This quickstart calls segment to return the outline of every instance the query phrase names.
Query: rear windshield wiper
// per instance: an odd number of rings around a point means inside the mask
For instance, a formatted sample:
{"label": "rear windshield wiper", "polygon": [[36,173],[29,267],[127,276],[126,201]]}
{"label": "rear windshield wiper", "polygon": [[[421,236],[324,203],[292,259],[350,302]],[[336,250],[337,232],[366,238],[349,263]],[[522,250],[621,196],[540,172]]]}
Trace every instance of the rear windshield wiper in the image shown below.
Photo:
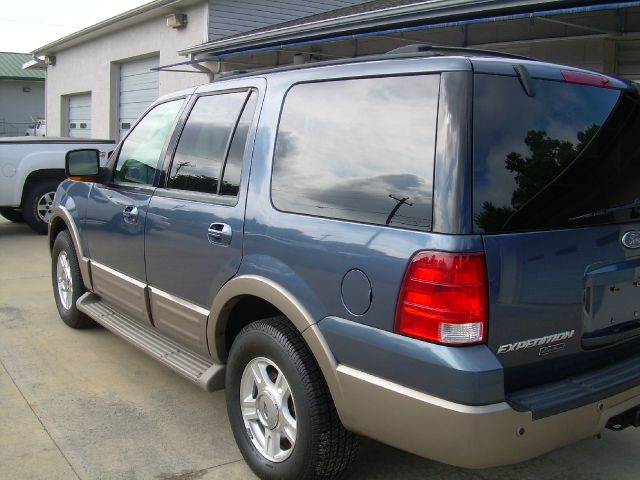
{"label": "rear windshield wiper", "polygon": [[623,205],[605,209],[598,210],[582,215],[575,217],[569,218],[568,221],[575,221],[582,220],[605,215],[611,213],[636,207],[640,207],[640,198],[636,198],[633,202]]}

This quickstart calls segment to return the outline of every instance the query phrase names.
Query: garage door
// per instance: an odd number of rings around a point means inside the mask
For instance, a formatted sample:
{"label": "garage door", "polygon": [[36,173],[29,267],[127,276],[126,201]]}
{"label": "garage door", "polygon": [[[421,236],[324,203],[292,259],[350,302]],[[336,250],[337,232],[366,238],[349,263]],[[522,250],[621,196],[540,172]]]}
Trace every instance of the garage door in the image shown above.
{"label": "garage door", "polygon": [[631,41],[621,41],[617,42],[617,47],[616,56],[618,65],[617,66],[617,71],[618,75],[631,80],[640,80],[640,40],[633,40]]}
{"label": "garage door", "polygon": [[69,122],[69,136],[83,138],[91,138],[91,94],[82,94],[69,96],[69,110],[68,114]]}
{"label": "garage door", "polygon": [[158,72],[149,69],[159,67],[159,56],[134,61],[121,63],[120,74],[119,119],[120,139],[124,136],[135,121],[151,103],[157,99],[159,95],[159,81]]}

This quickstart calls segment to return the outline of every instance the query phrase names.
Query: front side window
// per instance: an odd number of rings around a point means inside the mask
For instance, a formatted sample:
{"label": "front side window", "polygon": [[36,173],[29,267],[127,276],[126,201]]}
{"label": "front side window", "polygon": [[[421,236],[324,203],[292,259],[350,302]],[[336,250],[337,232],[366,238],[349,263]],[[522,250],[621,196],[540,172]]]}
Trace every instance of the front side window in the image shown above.
{"label": "front side window", "polygon": [[176,118],[185,100],[180,99],[160,104],[150,110],[131,132],[122,145],[116,164],[114,179],[115,183],[128,183],[140,185],[152,185],[156,174],[161,154]]}
{"label": "front side window", "polygon": [[277,137],[272,178],[272,200],[275,207],[282,211],[411,229],[428,230],[431,225],[434,163],[438,97],[440,76],[434,74],[410,76],[343,80],[295,85],[289,92],[285,100]]}
{"label": "front side window", "polygon": [[193,108],[182,132],[173,160],[167,184],[168,188],[215,194],[219,192],[221,175],[230,144],[230,140],[236,129],[241,112],[249,94],[247,91],[241,92],[211,95],[199,98]]}

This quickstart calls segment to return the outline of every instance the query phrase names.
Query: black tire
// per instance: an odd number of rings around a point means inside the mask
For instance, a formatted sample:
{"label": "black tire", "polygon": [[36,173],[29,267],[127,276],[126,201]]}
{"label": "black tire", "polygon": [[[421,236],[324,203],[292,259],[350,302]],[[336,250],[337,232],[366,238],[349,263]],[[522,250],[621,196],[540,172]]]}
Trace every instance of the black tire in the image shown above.
{"label": "black tire", "polygon": [[[83,329],[94,325],[94,322],[88,317],[77,309],[76,305],[77,299],[87,291],[83,284],[78,261],[74,246],[72,240],[68,231],[64,230],[56,237],[52,251],[52,282],[54,297],[59,314],[63,321],[70,327],[76,329]],[[72,294],[68,306],[64,305],[61,292],[58,287],[58,258],[64,254],[69,264],[69,270],[71,282],[71,290]]]}
{"label": "black tire", "polygon": [[[40,234],[46,234],[48,231],[48,221],[45,221],[38,213],[39,204],[43,201],[44,197],[55,192],[60,181],[53,179],[43,179],[30,187],[25,196],[22,210],[25,222],[36,232]],[[50,199],[53,200],[53,195]]]}
{"label": "black tire", "polygon": [[19,223],[24,221],[21,211],[15,208],[0,208],[0,215],[6,219],[12,222]]}
{"label": "black tire", "polygon": [[[357,450],[358,438],[344,428],[338,416],[328,388],[315,359],[299,333],[285,317],[276,317],[251,323],[241,331],[233,342],[227,363],[226,378],[226,390],[227,408],[231,427],[236,441],[245,460],[256,475],[263,479],[306,479],[335,478],[344,472],[354,459]],[[279,462],[271,461],[258,450],[250,437],[242,415],[240,396],[242,375],[248,364],[261,357],[270,360],[280,369],[287,381],[293,399],[296,424],[296,439],[287,458]],[[278,426],[282,421],[283,413],[279,413]]]}

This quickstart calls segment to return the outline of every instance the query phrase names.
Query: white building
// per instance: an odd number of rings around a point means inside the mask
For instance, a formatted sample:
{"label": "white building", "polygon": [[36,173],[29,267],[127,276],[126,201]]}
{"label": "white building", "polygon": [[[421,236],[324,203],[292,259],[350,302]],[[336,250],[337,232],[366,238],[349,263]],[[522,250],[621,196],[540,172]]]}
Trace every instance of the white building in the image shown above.
{"label": "white building", "polygon": [[218,38],[352,4],[358,0],[253,0],[249,2],[230,0],[156,0],[55,41],[32,52],[34,60],[28,68],[46,67],[47,78],[46,111],[48,135],[119,139],[146,107],[160,95],[210,81],[213,73],[198,65],[171,72],[151,69],[185,60],[178,51]]}

